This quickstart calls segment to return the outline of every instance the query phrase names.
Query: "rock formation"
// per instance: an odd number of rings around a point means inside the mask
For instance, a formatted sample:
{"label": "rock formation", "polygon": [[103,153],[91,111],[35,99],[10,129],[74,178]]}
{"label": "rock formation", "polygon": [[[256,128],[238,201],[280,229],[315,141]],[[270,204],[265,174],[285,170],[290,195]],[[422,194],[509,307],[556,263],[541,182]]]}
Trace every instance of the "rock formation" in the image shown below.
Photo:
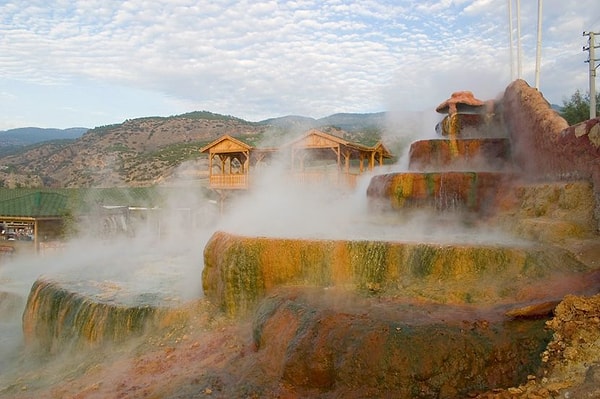
{"label": "rock formation", "polygon": [[[520,256],[507,255],[517,247],[483,250],[480,245],[415,245],[382,242],[310,241],[241,237],[218,233],[205,248],[204,286],[206,294],[230,314],[250,312],[259,304],[254,321],[254,337],[257,350],[266,352],[276,379],[296,387],[336,393],[363,390],[357,397],[387,394],[419,398],[449,398],[469,396],[484,398],[543,397],[573,392],[588,394],[595,391],[597,353],[585,350],[596,338],[595,300],[567,295],[595,295],[598,291],[598,258],[600,251],[598,224],[600,158],[597,119],[572,128],[552,110],[539,92],[520,80],[507,87],[504,97],[481,113],[441,129],[442,141],[421,143],[411,153],[416,170],[373,177],[367,192],[371,202],[383,203],[387,210],[398,211],[426,206],[441,211],[457,211],[478,226],[500,226],[511,234],[537,242],[549,258],[535,260],[529,245]],[[392,309],[410,305],[416,307],[404,312],[413,316],[433,305],[475,306],[481,319],[462,318],[472,324],[469,332],[484,326],[495,329],[497,320],[545,321],[528,337],[544,350],[529,350],[526,355],[541,362],[516,377],[520,385],[489,374],[466,357],[454,364],[454,359],[441,348],[412,357],[412,353],[393,350],[393,330],[417,347],[426,334],[435,347],[435,323],[425,324],[432,330],[422,335],[411,326],[396,322],[403,319]],[[306,297],[329,296],[325,293],[306,294],[307,287],[298,291],[276,291],[278,286],[306,284],[378,298],[359,314],[340,307],[338,297],[329,302],[306,301]],[[461,350],[480,359],[489,356],[471,346],[477,341],[494,348],[496,344],[480,336],[473,340],[453,337],[450,306],[446,308],[447,342],[460,342]],[[486,154],[501,154],[494,173],[482,166],[479,148],[494,148]],[[472,131],[464,138],[460,131],[491,122],[472,153]],[[486,360],[503,370],[501,352],[517,364],[530,364],[510,350],[497,351],[498,357]],[[439,106],[444,111],[459,116],[459,94]],[[534,264],[550,266],[554,260],[565,267],[561,272],[545,274]],[[582,263],[568,265],[561,252]],[[435,160],[434,170],[418,171],[427,168],[427,159]],[[543,332],[555,331],[549,346]],[[501,147],[510,139],[510,157]],[[365,370],[362,383],[353,371]],[[436,154],[427,154],[418,147],[431,149]],[[464,154],[478,155],[465,161]],[[405,365],[395,370],[394,363]],[[568,322],[572,315],[578,322]],[[485,291],[471,290],[483,286]],[[405,336],[407,330],[416,335]],[[376,354],[393,353],[387,357]]]}

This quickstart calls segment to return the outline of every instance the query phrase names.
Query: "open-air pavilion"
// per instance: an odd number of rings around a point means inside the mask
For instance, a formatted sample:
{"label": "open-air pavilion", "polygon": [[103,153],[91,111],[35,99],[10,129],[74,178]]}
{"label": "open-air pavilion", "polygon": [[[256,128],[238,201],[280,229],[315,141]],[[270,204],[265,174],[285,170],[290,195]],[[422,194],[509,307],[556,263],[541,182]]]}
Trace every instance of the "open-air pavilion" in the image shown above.
{"label": "open-air pavilion", "polygon": [[224,135],[201,149],[200,152],[208,154],[209,169],[209,187],[216,190],[229,189],[247,189],[249,186],[250,169],[260,167],[261,163],[265,162],[278,149],[274,148],[257,148],[241,140],[228,135]]}
{"label": "open-air pavilion", "polygon": [[291,178],[301,182],[324,182],[344,187],[354,187],[357,177],[365,171],[371,171],[377,166],[383,165],[384,161],[392,156],[386,147],[380,142],[370,146],[350,141],[312,128],[300,137],[279,147],[260,148],[228,135],[224,135],[201,149],[200,153],[208,153],[209,173],[209,187],[216,191],[246,189],[250,188],[253,171],[262,167],[269,167],[269,161],[276,152],[283,165],[289,171]]}

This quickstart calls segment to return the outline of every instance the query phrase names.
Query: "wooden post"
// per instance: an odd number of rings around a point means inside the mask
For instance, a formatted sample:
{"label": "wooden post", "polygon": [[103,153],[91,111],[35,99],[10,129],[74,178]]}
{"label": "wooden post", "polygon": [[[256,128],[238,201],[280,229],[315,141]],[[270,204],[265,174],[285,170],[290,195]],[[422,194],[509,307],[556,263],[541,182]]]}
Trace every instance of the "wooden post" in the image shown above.
{"label": "wooden post", "polygon": [[224,175],[225,175],[225,166],[226,160],[225,156],[221,155],[219,155],[219,158],[221,162],[221,174]]}
{"label": "wooden post", "polygon": [[249,173],[250,165],[250,159],[249,152],[244,152],[243,154],[246,158],[242,165],[243,170],[241,171],[245,174],[247,174]]}
{"label": "wooden post", "polygon": [[243,153],[246,157],[246,159],[243,165],[244,186],[244,188],[249,188],[250,170],[250,153],[251,152],[247,151]]}
{"label": "wooden post", "polygon": [[34,221],[34,248],[36,253],[40,252],[39,251],[40,246],[39,243],[38,225],[38,221],[36,218]]}
{"label": "wooden post", "polygon": [[351,155],[350,152],[346,152],[344,155],[345,161],[345,173],[348,174],[349,174],[350,160]]}

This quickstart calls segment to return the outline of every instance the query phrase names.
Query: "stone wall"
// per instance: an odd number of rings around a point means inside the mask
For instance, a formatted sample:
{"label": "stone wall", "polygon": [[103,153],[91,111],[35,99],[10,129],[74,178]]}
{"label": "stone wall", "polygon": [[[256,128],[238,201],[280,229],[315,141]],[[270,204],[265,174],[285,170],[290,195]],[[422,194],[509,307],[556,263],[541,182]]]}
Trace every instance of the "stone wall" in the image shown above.
{"label": "stone wall", "polygon": [[506,88],[502,103],[504,119],[512,144],[513,157],[516,165],[527,179],[548,181],[582,179],[589,180],[593,183],[596,200],[596,220],[600,221],[600,118],[593,119],[571,127],[557,112],[553,110],[540,92],[522,80],[516,80]]}

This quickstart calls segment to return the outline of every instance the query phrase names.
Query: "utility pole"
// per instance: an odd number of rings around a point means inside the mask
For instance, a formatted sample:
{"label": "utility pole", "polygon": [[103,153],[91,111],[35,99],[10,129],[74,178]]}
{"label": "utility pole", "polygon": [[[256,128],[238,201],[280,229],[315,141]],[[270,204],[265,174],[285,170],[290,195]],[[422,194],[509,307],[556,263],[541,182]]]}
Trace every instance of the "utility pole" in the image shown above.
{"label": "utility pole", "polygon": [[509,43],[510,73],[511,83],[515,78],[514,66],[513,47],[513,31],[512,4],[512,0],[508,0],[508,13],[509,35]]}
{"label": "utility pole", "polygon": [[540,88],[540,75],[541,61],[542,39],[542,6],[543,0],[538,0],[538,13],[537,36],[537,44],[536,55],[535,78],[535,86],[538,91]]}
{"label": "utility pole", "polygon": [[599,35],[600,33],[596,32],[583,32],[583,36],[589,36],[589,44],[587,47],[583,46],[583,51],[589,51],[589,59],[585,62],[589,63],[589,70],[590,112],[590,119],[596,118],[596,91],[595,87],[596,69],[600,64],[596,66],[596,61],[600,61],[600,59],[595,58],[595,49],[600,47],[600,45],[595,45],[595,35]]}
{"label": "utility pole", "polygon": [[516,0],[517,14],[517,68],[517,75],[520,80],[522,76],[522,59],[521,36],[521,29],[520,6],[520,0]]}

